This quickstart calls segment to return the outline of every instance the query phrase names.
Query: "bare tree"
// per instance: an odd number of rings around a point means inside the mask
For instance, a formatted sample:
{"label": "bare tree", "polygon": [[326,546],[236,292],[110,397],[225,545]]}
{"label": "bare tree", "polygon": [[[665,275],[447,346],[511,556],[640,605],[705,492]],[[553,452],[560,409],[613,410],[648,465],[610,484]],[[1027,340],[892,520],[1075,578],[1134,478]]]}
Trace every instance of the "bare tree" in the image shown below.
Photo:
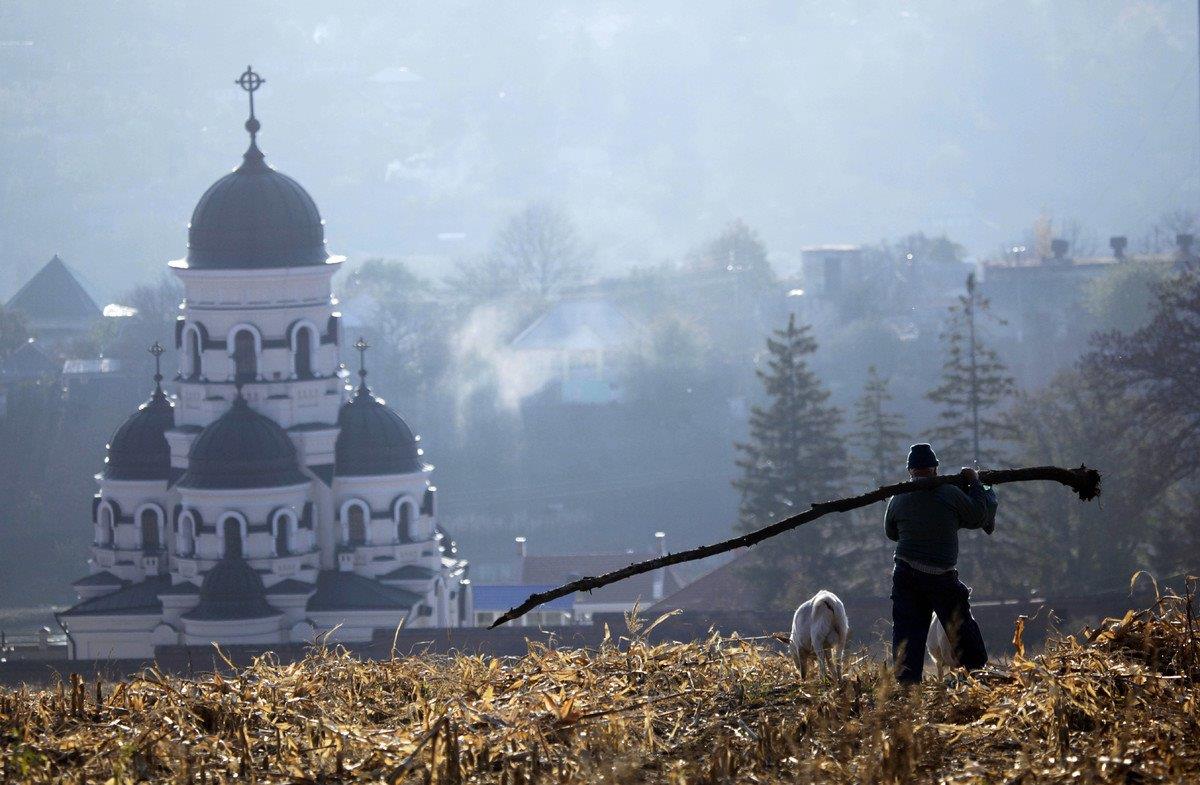
{"label": "bare tree", "polygon": [[517,289],[545,298],[559,292],[563,287],[582,280],[589,270],[591,254],[580,238],[574,225],[563,211],[549,204],[535,203],[529,205],[510,219],[497,235],[493,247],[491,263],[499,265],[499,271],[508,271]]}

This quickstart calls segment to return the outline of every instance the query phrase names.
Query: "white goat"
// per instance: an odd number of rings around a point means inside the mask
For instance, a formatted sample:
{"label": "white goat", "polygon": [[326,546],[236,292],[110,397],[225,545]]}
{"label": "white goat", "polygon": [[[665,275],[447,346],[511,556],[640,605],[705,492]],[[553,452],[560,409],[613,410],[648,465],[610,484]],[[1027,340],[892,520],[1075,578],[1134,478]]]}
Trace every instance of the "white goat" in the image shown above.
{"label": "white goat", "polygon": [[935,615],[930,626],[927,638],[927,649],[937,668],[938,678],[943,678],[945,671],[957,668],[959,664],[956,657],[955,652],[939,619]]}
{"label": "white goat", "polygon": [[791,633],[790,650],[803,679],[807,678],[807,663],[814,654],[818,661],[820,677],[824,681],[828,676],[828,662],[832,654],[834,676],[840,680],[842,675],[842,662],[849,633],[848,619],[843,603],[834,593],[822,589],[810,599],[799,606],[794,615]]}

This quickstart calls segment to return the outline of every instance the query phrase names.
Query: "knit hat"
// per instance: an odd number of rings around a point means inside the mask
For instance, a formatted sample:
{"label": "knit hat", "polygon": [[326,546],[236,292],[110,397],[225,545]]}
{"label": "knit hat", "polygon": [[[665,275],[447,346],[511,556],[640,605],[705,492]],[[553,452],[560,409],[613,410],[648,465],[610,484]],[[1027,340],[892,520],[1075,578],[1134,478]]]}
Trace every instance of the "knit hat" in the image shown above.
{"label": "knit hat", "polygon": [[911,445],[908,457],[907,465],[909,469],[921,469],[937,467],[939,464],[936,454],[930,444],[926,443],[920,443]]}

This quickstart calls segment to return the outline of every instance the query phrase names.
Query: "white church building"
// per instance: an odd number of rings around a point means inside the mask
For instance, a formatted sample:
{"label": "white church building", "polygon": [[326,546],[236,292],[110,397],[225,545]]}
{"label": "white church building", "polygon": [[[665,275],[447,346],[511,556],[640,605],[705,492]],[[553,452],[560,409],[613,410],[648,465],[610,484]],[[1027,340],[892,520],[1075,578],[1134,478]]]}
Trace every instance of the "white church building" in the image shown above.
{"label": "white church building", "polygon": [[258,146],[252,94],[263,81],[248,68],[238,83],[250,93],[249,146],[239,167],[214,183],[201,197],[191,217],[186,257],[169,264],[186,289],[174,335],[180,358],[175,397],[165,393],[160,372],[152,396],[113,434],[93,505],[90,574],[74,583],[80,602],[58,615],[74,658],[150,657],[157,646],[303,643],[322,635],[339,642],[369,641],[379,629],[468,625],[474,616],[467,567],[438,523],[436,491],[417,438],[400,416],[370,391],[362,365],[366,344],[358,342],[361,383],[351,390],[342,361],[345,342],[330,283],[343,258],[328,254],[318,206],[297,182],[267,165]]}

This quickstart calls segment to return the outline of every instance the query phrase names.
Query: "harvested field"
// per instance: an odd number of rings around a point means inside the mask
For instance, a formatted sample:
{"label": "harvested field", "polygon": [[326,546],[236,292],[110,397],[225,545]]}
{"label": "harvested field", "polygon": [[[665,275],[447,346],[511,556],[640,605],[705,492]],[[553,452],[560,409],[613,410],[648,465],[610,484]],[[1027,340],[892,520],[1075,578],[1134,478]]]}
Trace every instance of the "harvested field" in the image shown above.
{"label": "harvested field", "polygon": [[523,658],[430,657],[363,663],[335,650],[316,651],[303,662],[282,667],[264,659],[230,677],[176,678],[150,671],[117,685],[70,683],[42,690],[5,690],[0,696],[4,782],[495,782],[516,785],[535,782],[916,782],[991,783],[1200,781],[1200,722],[1196,709],[1197,643],[1186,599],[1167,597],[1150,608],[1077,635],[1051,639],[1042,654],[949,688],[937,682],[902,696],[879,661],[857,657],[840,686],[803,683],[776,643],[716,637],[697,643],[650,645],[636,619],[625,638],[613,638],[596,651],[536,648]]}

